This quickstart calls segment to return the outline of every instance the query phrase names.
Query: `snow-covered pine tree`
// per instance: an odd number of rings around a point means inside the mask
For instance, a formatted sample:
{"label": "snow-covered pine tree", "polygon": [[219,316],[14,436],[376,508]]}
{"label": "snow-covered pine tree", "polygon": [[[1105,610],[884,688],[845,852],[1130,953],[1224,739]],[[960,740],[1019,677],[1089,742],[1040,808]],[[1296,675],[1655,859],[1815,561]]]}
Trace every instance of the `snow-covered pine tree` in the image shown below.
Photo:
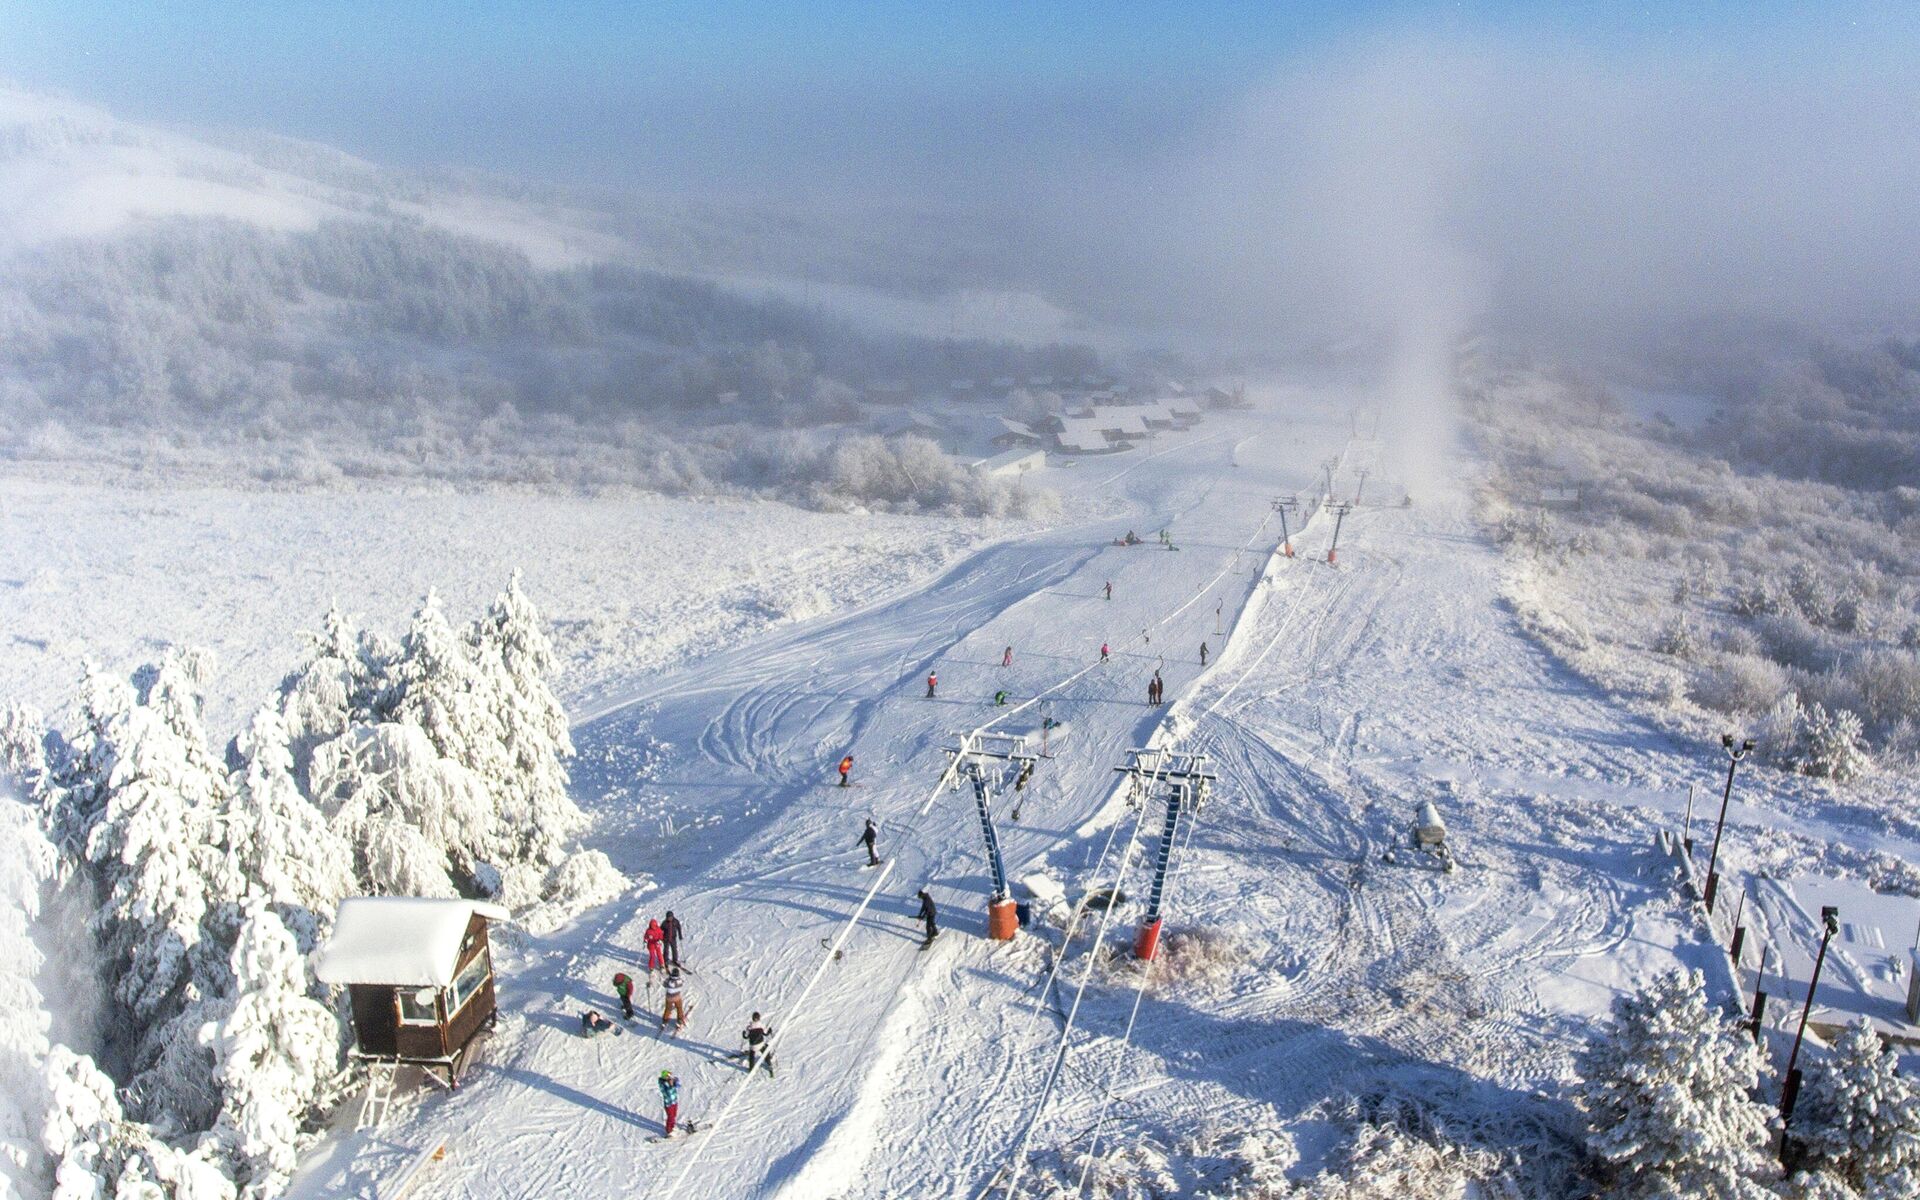
{"label": "snow-covered pine tree", "polygon": [[1829,709],[1817,702],[1808,706],[1803,713],[1800,737],[1800,769],[1807,775],[1846,782],[1865,774],[1871,767],[1871,757],[1866,747],[1862,722],[1858,715],[1846,709]]}
{"label": "snow-covered pine tree", "polygon": [[[521,572],[514,570],[506,588],[467,633],[473,660],[490,678],[495,720],[506,747],[505,778],[487,781],[499,814],[502,840],[510,843],[510,858],[544,872],[561,863],[567,842],[585,826],[586,819],[567,793],[568,776],[563,761],[574,753],[566,714],[547,682],[555,657],[536,608],[521,588]],[[538,896],[510,896],[509,903],[524,904]]]}
{"label": "snow-covered pine tree", "polygon": [[240,1165],[239,1178],[251,1200],[270,1200],[281,1192],[294,1167],[308,1112],[340,1069],[341,1027],[333,1012],[308,997],[304,962],[293,936],[268,907],[256,903],[242,927],[231,960],[238,993],[227,1019],[206,1028],[201,1035],[215,1053],[215,1076],[223,1095],[216,1135],[228,1144]]}
{"label": "snow-covered pine tree", "polygon": [[294,777],[285,724],[273,705],[266,705],[257,712],[235,745],[243,764],[232,780],[229,801],[222,823],[222,837],[230,868],[244,881],[249,895],[271,903],[305,949],[312,950],[322,925],[342,897],[355,890],[350,849],[320,811],[302,793]]}
{"label": "snow-covered pine tree", "polygon": [[351,848],[357,882],[364,890],[380,894],[455,897],[454,870],[467,874],[493,841],[494,810],[485,788],[474,774],[457,762],[441,757],[425,733],[413,724],[390,722],[358,726],[315,749],[312,770],[314,800],[328,816],[332,827]]}
{"label": "snow-covered pine tree", "polygon": [[209,902],[232,898],[210,880],[220,864],[212,833],[212,819],[224,804],[225,778],[207,751],[195,704],[182,697],[180,674],[164,669],[146,676],[143,702],[107,714],[86,752],[96,804],[84,833],[84,856],[96,871],[106,899],[92,923],[105,948],[115,997],[142,1027],[162,1012],[188,973],[188,953],[199,941]]}
{"label": "snow-covered pine tree", "polygon": [[1864,1192],[1905,1171],[1920,1172],[1920,1091],[1898,1074],[1896,1060],[1864,1018],[1844,1032],[1835,1045],[1831,1059],[1814,1072],[1796,1106],[1792,1135],[1805,1147],[1811,1163],[1829,1168]]}
{"label": "snow-covered pine tree", "polygon": [[49,1103],[41,1144],[53,1164],[54,1188],[50,1200],[222,1200],[234,1200],[234,1187],[213,1145],[203,1141],[189,1150],[177,1149],[158,1138],[150,1129],[124,1116],[111,1080],[86,1056],[76,1054],[64,1045],[54,1046],[46,1061],[43,1079]]}
{"label": "snow-covered pine tree", "polygon": [[328,608],[319,631],[302,635],[307,647],[300,665],[283,679],[280,689],[280,709],[297,777],[305,781],[311,754],[315,746],[342,735],[352,723],[375,719],[385,671],[391,666],[373,640],[357,632],[352,622],[335,604]]}
{"label": "snow-covered pine tree", "polygon": [[1588,1148],[1612,1167],[1618,1183],[1609,1196],[1671,1200],[1759,1200],[1772,1194],[1758,1181],[1775,1173],[1769,1152],[1771,1109],[1748,1098],[1760,1072],[1761,1058],[1751,1039],[1709,1005],[1700,973],[1691,971],[1661,975],[1645,992],[1616,999],[1610,1022],[1590,1043],[1580,1060],[1580,1099],[1589,1120]]}
{"label": "snow-covered pine tree", "polygon": [[50,1021],[38,983],[44,957],[32,935],[32,924],[40,914],[43,895],[56,867],[56,855],[39,830],[29,806],[0,793],[0,842],[10,849],[0,856],[0,1197],[25,1196],[41,1190],[42,1167],[38,1133],[47,1107],[41,1068],[49,1052]]}
{"label": "snow-covered pine tree", "polygon": [[[414,616],[402,643],[402,655],[395,667],[392,720],[412,726],[423,732],[439,756],[463,767],[487,790],[489,796],[510,785],[514,773],[498,714],[503,702],[496,695],[497,676],[476,663],[467,640],[457,635],[445,617],[438,594],[431,591]],[[497,822],[489,822],[482,838],[470,830],[465,840],[476,861],[511,861],[512,844]]]}

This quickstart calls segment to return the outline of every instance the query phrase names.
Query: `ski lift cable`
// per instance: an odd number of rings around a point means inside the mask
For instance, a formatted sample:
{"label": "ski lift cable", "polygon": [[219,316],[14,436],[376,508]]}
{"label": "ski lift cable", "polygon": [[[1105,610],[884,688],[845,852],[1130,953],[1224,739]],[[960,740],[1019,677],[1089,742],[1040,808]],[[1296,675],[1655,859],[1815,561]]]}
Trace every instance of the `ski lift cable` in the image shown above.
{"label": "ski lift cable", "polygon": [[[896,860],[890,858],[830,945],[824,948],[819,962],[779,1028],[790,1028],[804,1011],[804,1003],[891,873]],[[1067,1042],[1094,963],[1110,922],[1113,905],[1109,903],[1102,918],[1087,971],[1082,976],[1045,1088],[1050,1093],[1066,1055]],[[1081,679],[1100,664],[1093,662],[978,726],[970,736],[977,736],[1041,702],[1044,698]],[[905,832],[917,832],[918,819],[924,817],[955,777],[963,758],[957,754],[944,770],[923,805],[905,825]],[[1151,628],[1162,628],[1201,598],[1233,569],[1230,562],[1196,593],[1159,618]],[[706,1138],[694,1150],[664,1196],[672,1200],[714,1139]],[[751,1076],[739,1077],[709,1128],[717,1127],[729,1116]],[[1146,811],[1144,806],[1136,819],[1116,879],[1116,888],[1130,861]],[[1251,547],[1260,539],[1271,519],[1271,512],[1262,516],[1253,533],[1242,544]],[[1046,1099],[1044,1092],[1022,1141],[1022,1158],[1031,1141],[1033,1129]]]}
{"label": "ski lift cable", "polygon": [[[1015,1197],[1020,1177],[1023,1173],[1033,1138],[1069,1052],[1071,1035],[1110,923],[1116,904],[1110,902],[1104,909],[1094,942],[1087,954],[1087,960],[1053,1054],[1046,1078],[1035,1102],[1013,1156],[1013,1172],[1006,1186],[1006,1196]],[[1143,804],[1137,815],[1115,876],[1115,892],[1126,874],[1147,815],[1147,806]],[[1171,765],[1171,755],[1163,753],[1156,764],[1153,779],[1157,782]],[[981,1197],[993,1186],[990,1180]]]}

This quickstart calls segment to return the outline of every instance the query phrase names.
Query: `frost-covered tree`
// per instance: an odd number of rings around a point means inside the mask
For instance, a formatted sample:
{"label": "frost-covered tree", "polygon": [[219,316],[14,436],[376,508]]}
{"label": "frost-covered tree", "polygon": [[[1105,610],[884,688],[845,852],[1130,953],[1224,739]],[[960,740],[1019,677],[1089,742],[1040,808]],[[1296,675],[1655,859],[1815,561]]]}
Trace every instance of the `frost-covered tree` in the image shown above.
{"label": "frost-covered tree", "polygon": [[334,1013],[308,997],[304,964],[294,937],[269,908],[256,905],[241,930],[231,958],[237,993],[230,1015],[202,1031],[215,1056],[215,1075],[224,1095],[215,1135],[227,1141],[242,1167],[240,1177],[248,1197],[269,1200],[280,1193],[293,1169],[309,1111],[339,1070],[342,1031]]}
{"label": "frost-covered tree", "polygon": [[1816,701],[1807,707],[1802,714],[1799,742],[1799,765],[1804,774],[1846,782],[1865,774],[1871,767],[1871,758],[1865,743],[1862,721],[1855,713],[1844,709],[1829,709]]}
{"label": "frost-covered tree", "polygon": [[31,924],[40,914],[43,895],[56,867],[56,855],[38,828],[29,807],[0,794],[0,842],[9,848],[0,858],[0,1196],[24,1195],[37,1188],[42,1173],[38,1134],[46,1105],[41,1067],[48,1054],[50,1021],[38,983],[44,956],[33,939]]}
{"label": "frost-covered tree", "polygon": [[561,862],[567,842],[586,825],[586,819],[567,793],[568,776],[563,761],[574,753],[566,714],[548,683],[555,657],[535,606],[520,587],[521,573],[516,569],[504,590],[468,632],[473,660],[488,677],[494,726],[498,729],[506,752],[503,760],[487,759],[486,764],[505,768],[503,777],[486,779],[499,816],[501,840],[511,859],[545,871]]}
{"label": "frost-covered tree", "polygon": [[1771,1109],[1750,1099],[1762,1059],[1751,1039],[1709,1005],[1698,971],[1662,975],[1643,993],[1616,999],[1610,1023],[1591,1042],[1580,1059],[1580,1099],[1589,1119],[1588,1147],[1616,1172],[1616,1189],[1608,1194],[1627,1200],[1757,1200],[1770,1194],[1759,1180],[1773,1173],[1769,1153]]}
{"label": "frost-covered tree", "polygon": [[1920,1092],[1897,1072],[1897,1062],[1865,1019],[1845,1030],[1835,1045],[1832,1056],[1813,1076],[1796,1106],[1793,1132],[1813,1163],[1830,1169],[1865,1192],[1903,1172],[1920,1172]]}
{"label": "frost-covered tree", "polygon": [[385,670],[390,666],[374,640],[359,633],[337,604],[329,607],[319,631],[304,635],[305,653],[299,666],[282,680],[279,704],[296,773],[304,780],[313,747],[343,734],[351,723],[372,719],[379,699]]}
{"label": "frost-covered tree", "polygon": [[480,779],[459,763],[442,757],[424,732],[412,724],[389,722],[355,728],[316,749],[312,770],[315,802],[328,814],[332,827],[351,848],[356,878],[364,890],[384,894],[450,897],[457,894],[453,872],[469,873],[494,839],[494,807]]}
{"label": "frost-covered tree", "polygon": [[[471,646],[448,623],[437,594],[430,591],[410,623],[394,673],[392,720],[410,725],[424,733],[438,755],[467,770],[484,788],[497,789],[513,775],[499,714],[501,702],[496,693],[497,677],[475,661]],[[492,840],[504,832],[490,821],[482,836],[469,835],[467,842],[478,860],[509,856],[501,853],[506,847]]]}
{"label": "frost-covered tree", "polygon": [[43,1078],[49,1098],[48,1114],[42,1130],[42,1146],[53,1164],[55,1200],[234,1200],[234,1187],[214,1146],[204,1141],[185,1151],[168,1144],[146,1127],[124,1116],[111,1080],[89,1058],[57,1044],[48,1057]]}
{"label": "frost-covered tree", "polygon": [[302,793],[295,779],[285,726],[274,706],[261,707],[235,745],[243,764],[233,779],[221,834],[230,869],[243,879],[249,895],[270,902],[309,950],[315,942],[319,922],[329,916],[340,898],[354,890],[351,850],[322,814]]}
{"label": "frost-covered tree", "polygon": [[173,661],[145,675],[138,703],[124,704],[125,694],[103,690],[117,707],[103,711],[89,704],[90,732],[84,754],[84,777],[75,780],[71,793],[80,798],[57,825],[81,837],[84,857],[95,870],[105,899],[92,924],[106,952],[115,997],[135,1022],[144,1025],[161,1013],[189,973],[188,953],[198,942],[209,903],[231,898],[215,878],[221,873],[211,821],[224,805],[225,778],[207,750],[198,715],[197,696],[188,695],[184,671]]}

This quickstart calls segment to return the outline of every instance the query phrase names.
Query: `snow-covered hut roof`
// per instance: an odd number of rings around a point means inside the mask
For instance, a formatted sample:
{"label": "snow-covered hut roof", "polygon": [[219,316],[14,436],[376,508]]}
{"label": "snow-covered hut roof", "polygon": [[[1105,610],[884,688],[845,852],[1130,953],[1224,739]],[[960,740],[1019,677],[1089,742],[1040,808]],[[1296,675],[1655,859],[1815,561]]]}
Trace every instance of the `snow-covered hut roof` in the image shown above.
{"label": "snow-covered hut roof", "polygon": [[1104,409],[1095,419],[1100,428],[1117,431],[1123,435],[1144,436],[1148,431],[1143,415],[1134,407]]}
{"label": "snow-covered hut roof", "polygon": [[1023,422],[1004,416],[996,418],[1006,431],[1022,437],[1038,440],[1039,434],[1034,428]]}
{"label": "snow-covered hut roof", "polygon": [[1106,450],[1112,448],[1108,438],[1102,431],[1102,422],[1100,418],[1088,417],[1066,417],[1061,419],[1061,428],[1056,436],[1063,450],[1086,453]]}
{"label": "snow-covered hut roof", "polygon": [[352,897],[341,902],[331,936],[316,956],[314,974],[322,982],[338,985],[448,986],[453,980],[466,931],[475,913],[500,922],[510,919],[509,911],[497,905],[474,901],[407,897]]}
{"label": "snow-covered hut roof", "polygon": [[1184,396],[1172,396],[1159,401],[1160,406],[1176,418],[1187,417],[1198,417],[1201,413],[1200,405],[1192,398]]}

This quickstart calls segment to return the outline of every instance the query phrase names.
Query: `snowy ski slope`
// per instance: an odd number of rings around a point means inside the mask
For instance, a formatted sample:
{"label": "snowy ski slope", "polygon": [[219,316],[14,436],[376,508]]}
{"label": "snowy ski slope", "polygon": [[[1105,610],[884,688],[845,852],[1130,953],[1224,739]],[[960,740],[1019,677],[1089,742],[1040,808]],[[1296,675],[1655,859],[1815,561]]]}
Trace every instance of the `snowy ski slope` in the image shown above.
{"label": "snowy ski slope", "polygon": [[[1047,481],[1111,515],[981,549],[924,589],[768,635],[647,683],[579,725],[577,788],[599,818],[596,844],[657,884],[503,960],[502,1023],[460,1093],[424,1097],[380,1135],[391,1147],[452,1146],[412,1193],[423,1196],[957,1196],[1049,1175],[1100,1139],[1168,1143],[1197,1124],[1263,1119],[1308,1137],[1329,1097],[1415,1095],[1459,1127],[1549,1164],[1574,1130],[1560,1087],[1579,1035],[1619,990],[1680,961],[1725,972],[1723,955],[1701,942],[1649,851],[1655,819],[1698,768],[1689,751],[1622,713],[1532,645],[1497,601],[1499,565],[1456,494],[1348,517],[1337,570],[1323,563],[1331,523],[1315,521],[1292,560],[1274,558],[1273,496],[1312,492],[1321,461],[1345,445],[1344,414],[1328,404],[1322,420],[1255,414],[1156,440],[1146,452],[1084,463]],[[1056,965],[1047,940],[985,941],[986,876],[970,794],[939,788],[953,736],[999,718],[1007,730],[1034,730],[1043,714],[1065,723],[1014,824],[999,804],[1010,874],[1047,867],[1075,890],[1100,881],[1138,889],[1157,811],[1130,809],[1112,771],[1126,749],[1158,736],[1210,754],[1222,783],[1184,839],[1169,898],[1170,928],[1207,927],[1226,949],[1209,969],[1147,979],[1127,963],[1087,971],[1086,933]],[[619,1037],[579,1038],[579,1010],[611,1007],[610,976],[642,960],[645,922],[671,908],[686,924],[692,1018],[684,1037],[663,1040],[644,1017]],[[1463,863],[1454,875],[1385,860],[1420,799],[1441,804]],[[308,1168],[303,1196],[350,1192],[389,1168],[399,1155],[345,1144]],[[728,1057],[754,1009],[775,1026],[779,1078],[744,1077]],[[691,1138],[660,1144],[655,1076],[665,1067],[682,1077],[682,1111],[707,1127]],[[912,913],[922,884],[940,904],[944,936],[923,953]],[[855,841],[866,815],[879,822],[885,866],[869,870]],[[1159,667],[1173,703],[1149,710],[1144,687]],[[1109,951],[1131,944],[1130,911],[1104,934]],[[854,753],[856,788],[833,787],[833,764]],[[923,698],[927,670],[940,673],[940,697]],[[1111,546],[1130,527],[1149,545]],[[1150,544],[1163,524],[1181,550]]]}

